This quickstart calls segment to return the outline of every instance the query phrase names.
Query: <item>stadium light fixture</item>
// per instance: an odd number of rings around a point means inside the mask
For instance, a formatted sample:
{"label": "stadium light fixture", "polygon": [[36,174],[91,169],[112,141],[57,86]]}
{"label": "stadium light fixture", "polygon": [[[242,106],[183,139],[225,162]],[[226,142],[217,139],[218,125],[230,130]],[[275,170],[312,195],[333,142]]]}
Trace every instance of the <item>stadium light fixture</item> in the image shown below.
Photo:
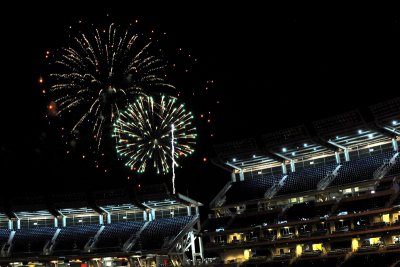
{"label": "stadium light fixture", "polygon": [[309,144],[305,143],[304,142],[303,147],[307,148],[305,147],[308,147],[308,145]]}
{"label": "stadium light fixture", "polygon": [[253,154],[253,158],[256,158],[256,156],[257,155]]}
{"label": "stadium light fixture", "polygon": [[361,134],[364,132],[362,130],[358,130],[358,133]]}
{"label": "stadium light fixture", "polygon": [[232,158],[234,159],[231,161],[236,162],[236,158]]}
{"label": "stadium light fixture", "polygon": [[287,149],[286,148],[282,148],[282,152],[287,152]]}
{"label": "stadium light fixture", "polygon": [[395,120],[393,120],[392,123],[393,126],[397,125],[398,122]]}
{"label": "stadium light fixture", "polygon": [[293,155],[291,156],[295,156],[295,152],[290,153]]}

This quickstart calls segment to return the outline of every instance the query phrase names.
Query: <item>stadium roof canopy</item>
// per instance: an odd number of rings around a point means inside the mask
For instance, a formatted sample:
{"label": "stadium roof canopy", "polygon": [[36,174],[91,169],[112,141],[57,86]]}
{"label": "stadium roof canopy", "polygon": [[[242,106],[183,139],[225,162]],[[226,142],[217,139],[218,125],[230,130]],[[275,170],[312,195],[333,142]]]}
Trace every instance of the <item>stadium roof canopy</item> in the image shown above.
{"label": "stadium roof canopy", "polygon": [[256,138],[249,138],[232,142],[214,145],[217,156],[213,161],[213,163],[227,170],[234,172],[243,172],[254,171],[282,166],[282,163],[291,163],[312,160],[331,156],[335,156],[335,152],[340,152],[346,149],[349,151],[363,149],[370,149],[376,146],[392,143],[392,139],[398,139],[400,135],[400,97],[389,101],[372,106],[368,110],[363,112],[355,110],[324,119],[312,122],[311,125],[301,125],[269,133]]}

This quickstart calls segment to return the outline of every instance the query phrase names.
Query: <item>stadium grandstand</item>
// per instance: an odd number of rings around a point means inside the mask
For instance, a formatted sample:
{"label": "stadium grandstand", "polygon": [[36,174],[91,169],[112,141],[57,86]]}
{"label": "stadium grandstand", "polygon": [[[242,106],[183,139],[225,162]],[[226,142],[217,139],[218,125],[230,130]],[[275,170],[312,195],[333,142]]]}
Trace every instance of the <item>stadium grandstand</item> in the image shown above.
{"label": "stadium grandstand", "polygon": [[212,162],[230,173],[231,178],[210,203],[211,213],[202,225],[205,261],[208,265],[257,266],[400,266],[400,195],[399,191],[400,169],[400,159],[398,145],[400,138],[400,99],[398,98],[361,110],[357,110],[257,137],[214,146],[217,155]]}
{"label": "stadium grandstand", "polygon": [[0,240],[1,244],[0,265],[5,266],[72,266],[76,267],[129,266],[161,266],[188,265],[203,261],[203,250],[201,238],[199,234],[200,227],[199,214],[199,208],[202,204],[183,195],[170,193],[165,185],[150,185],[139,187],[132,191],[124,189],[86,193],[78,193],[58,194],[47,197],[14,197],[1,207],[0,214]]}

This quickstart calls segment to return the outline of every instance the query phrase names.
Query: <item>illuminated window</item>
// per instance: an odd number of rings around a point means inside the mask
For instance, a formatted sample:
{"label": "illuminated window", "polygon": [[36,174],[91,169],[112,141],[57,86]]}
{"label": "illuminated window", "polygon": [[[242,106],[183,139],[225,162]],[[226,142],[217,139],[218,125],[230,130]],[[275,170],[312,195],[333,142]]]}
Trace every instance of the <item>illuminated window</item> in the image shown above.
{"label": "illuminated window", "polygon": [[312,247],[313,251],[318,251],[316,250],[321,251],[322,251],[322,243],[318,243],[320,244],[313,244]]}
{"label": "illuminated window", "polygon": [[297,246],[296,244],[296,248],[295,252],[297,257],[301,256],[302,252],[302,245],[298,244]]}
{"label": "illuminated window", "polygon": [[374,237],[376,238],[371,238],[369,239],[370,243],[370,245],[381,244],[380,237]]}
{"label": "illuminated window", "polygon": [[358,249],[358,240],[357,238],[353,238],[352,240],[351,247],[353,252],[357,251]]}
{"label": "illuminated window", "polygon": [[245,249],[244,252],[244,259],[247,260],[250,258],[251,254],[251,249]]}
{"label": "illuminated window", "polygon": [[383,214],[382,217],[382,221],[386,223],[389,223],[390,221],[390,215],[388,214]]}
{"label": "illuminated window", "polygon": [[352,192],[351,188],[350,188],[343,190],[344,195],[345,194],[350,193]]}

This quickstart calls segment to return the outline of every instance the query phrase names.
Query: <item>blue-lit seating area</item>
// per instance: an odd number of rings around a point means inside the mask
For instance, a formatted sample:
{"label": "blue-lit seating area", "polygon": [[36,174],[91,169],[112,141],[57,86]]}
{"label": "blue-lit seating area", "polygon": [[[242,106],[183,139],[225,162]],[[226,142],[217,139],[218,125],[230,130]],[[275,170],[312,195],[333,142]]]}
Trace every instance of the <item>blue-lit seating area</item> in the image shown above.
{"label": "blue-lit seating area", "polygon": [[10,234],[11,230],[7,229],[0,229],[0,245],[2,245],[8,241]]}
{"label": "blue-lit seating area", "polygon": [[272,175],[257,175],[250,178],[246,178],[247,180],[232,183],[232,187],[228,191],[226,195],[227,203],[235,203],[247,200],[250,196],[254,199],[259,199],[264,198],[264,195],[268,188],[270,188],[275,182],[279,182],[282,176]]}
{"label": "blue-lit seating area", "polygon": [[87,225],[77,226],[65,227],[61,228],[61,231],[56,239],[55,252],[60,251],[82,250],[89,239],[94,237],[100,228],[101,225],[96,224],[92,225]]}
{"label": "blue-lit seating area", "polygon": [[47,242],[51,240],[55,233],[57,228],[53,227],[39,227],[35,228],[23,229],[18,229],[15,234],[13,241],[12,252],[13,254],[26,253],[31,253],[42,252],[44,247]]}
{"label": "blue-lit seating area", "polygon": [[[21,229],[17,229],[13,238],[9,257],[17,256],[21,256],[43,255],[47,243],[47,250],[58,229],[60,229],[58,236],[56,237],[53,249],[49,254],[56,255],[67,255],[79,253],[83,253],[85,246],[91,239],[95,241],[93,245],[88,253],[113,252],[121,252],[123,248],[124,243],[132,237],[136,238],[136,245],[132,251],[149,251],[162,249],[169,245],[171,240],[175,239],[178,234],[189,225],[192,226],[197,222],[197,216],[182,216],[170,218],[162,218],[151,221],[145,226],[145,221],[129,221],[102,225],[96,224],[92,224],[55,228],[57,227],[40,227]],[[8,229],[0,229],[0,247],[8,242],[12,231]],[[103,225],[104,228],[95,240],[94,238]]]}
{"label": "blue-lit seating area", "polygon": [[[342,162],[338,173],[329,186],[329,188],[370,180],[374,178],[374,172],[386,162],[392,158],[395,152],[391,151],[387,151],[380,154],[365,157],[358,159],[354,159],[347,162]],[[318,182],[335,169],[338,165],[334,162],[329,164],[304,168],[296,172],[289,173],[282,186],[275,196],[281,196],[314,190],[316,190]],[[266,191],[275,183],[279,182],[282,176],[272,175],[258,175],[247,178],[243,181],[234,182],[225,195],[226,199],[225,205],[229,204],[238,203],[252,199],[263,199]],[[396,163],[385,176],[386,177],[400,173],[400,159],[397,158]]]}
{"label": "blue-lit seating area", "polygon": [[181,217],[167,218],[163,218],[156,220],[150,222],[147,226],[141,233],[138,241],[135,245],[133,251],[153,250],[157,250],[161,249],[166,248],[175,237],[191,222],[192,222],[195,216],[179,216]]}
{"label": "blue-lit seating area", "polygon": [[333,181],[330,186],[336,186],[348,184],[373,179],[373,175],[375,171],[381,166],[382,166],[384,162],[389,160],[395,153],[391,151],[389,152],[384,152],[384,153],[366,157],[365,158],[355,159],[347,162],[343,162],[341,167],[338,173],[338,176]]}
{"label": "blue-lit seating area", "polygon": [[106,251],[115,250],[121,250],[122,246],[130,237],[138,232],[144,224],[146,222],[139,222],[134,221],[130,222],[124,222],[104,225],[106,226],[99,236],[95,246],[96,251],[103,250],[108,250]]}
{"label": "blue-lit seating area", "polygon": [[287,178],[283,187],[279,191],[276,195],[282,195],[291,194],[299,192],[311,190],[316,190],[318,182],[337,167],[337,164],[325,164],[327,165],[322,165],[314,167],[310,167],[302,169],[293,173],[290,173]]}

